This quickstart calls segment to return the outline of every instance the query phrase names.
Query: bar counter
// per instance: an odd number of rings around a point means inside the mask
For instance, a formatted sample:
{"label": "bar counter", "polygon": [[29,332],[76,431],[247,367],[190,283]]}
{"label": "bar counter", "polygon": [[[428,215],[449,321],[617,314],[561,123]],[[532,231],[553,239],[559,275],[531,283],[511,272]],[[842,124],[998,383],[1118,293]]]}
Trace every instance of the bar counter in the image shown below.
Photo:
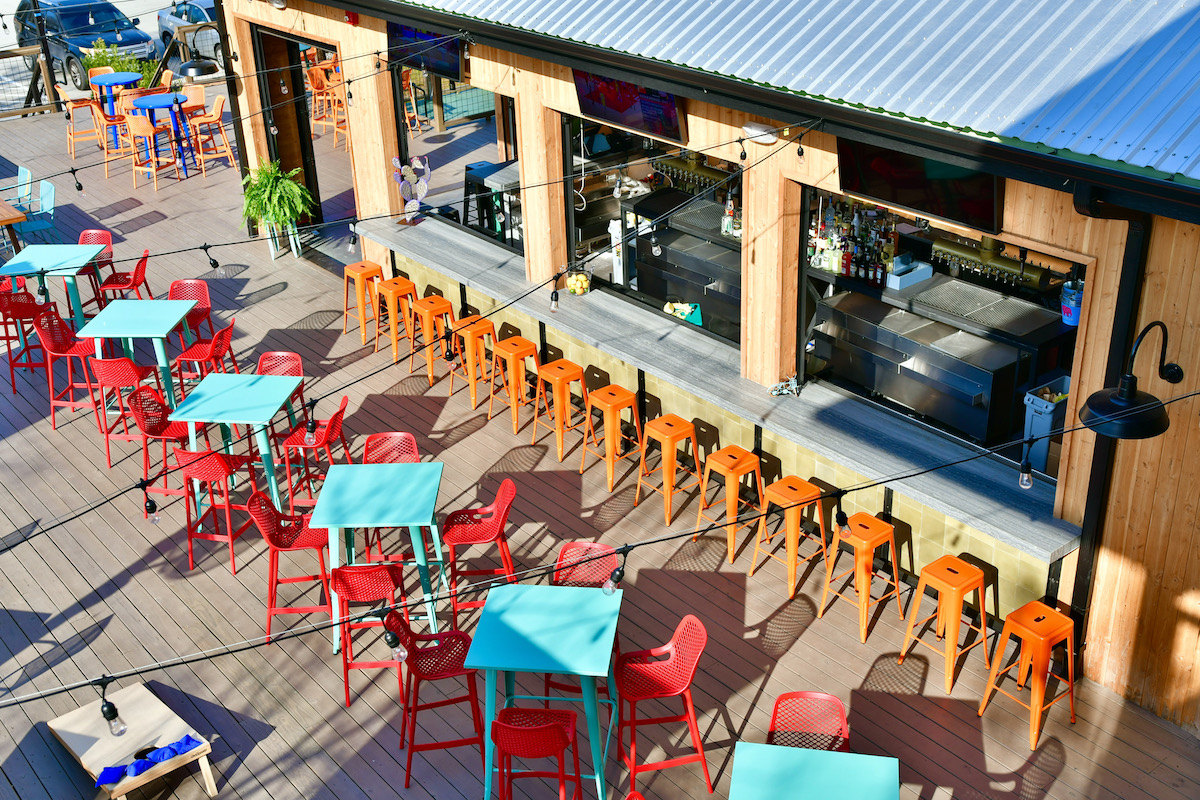
{"label": "bar counter", "polygon": [[[801,396],[771,397],[767,388],[741,378],[739,350],[683,324],[600,290],[578,297],[562,292],[559,312],[549,312],[549,287],[515,302],[513,309],[682,389],[769,432],[798,443],[825,458],[874,480],[968,457],[979,450],[931,432],[861,400],[845,396],[819,383],[805,385]],[[1078,547],[1080,528],[1053,516],[1054,487],[1038,480],[1030,491],[1018,488],[1016,468],[985,457],[891,484],[895,491],[1050,565]],[[529,291],[523,257],[443,220],[430,216],[414,226],[402,226],[389,219],[362,221],[357,227],[359,234],[501,303]]]}

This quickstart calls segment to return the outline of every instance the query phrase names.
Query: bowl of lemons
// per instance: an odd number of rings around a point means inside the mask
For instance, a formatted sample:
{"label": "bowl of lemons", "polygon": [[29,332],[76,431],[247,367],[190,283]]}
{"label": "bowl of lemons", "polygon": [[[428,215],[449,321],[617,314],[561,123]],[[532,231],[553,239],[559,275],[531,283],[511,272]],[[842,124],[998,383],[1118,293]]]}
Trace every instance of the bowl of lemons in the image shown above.
{"label": "bowl of lemons", "polygon": [[568,271],[565,282],[565,286],[568,293],[574,295],[582,295],[590,292],[592,276],[590,268],[573,268]]}

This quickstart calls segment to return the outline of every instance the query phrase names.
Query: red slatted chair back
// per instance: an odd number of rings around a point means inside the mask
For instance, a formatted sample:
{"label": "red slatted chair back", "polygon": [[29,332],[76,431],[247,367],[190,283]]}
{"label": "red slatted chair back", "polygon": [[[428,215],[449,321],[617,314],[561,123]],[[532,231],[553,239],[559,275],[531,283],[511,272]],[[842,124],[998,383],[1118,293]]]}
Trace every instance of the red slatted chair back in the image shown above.
{"label": "red slatted chair back", "polygon": [[27,291],[22,290],[5,294],[0,298],[0,311],[7,317],[14,321],[31,322],[44,311],[50,308],[52,304],[41,304]]}
{"label": "red slatted chair back", "polygon": [[46,309],[37,315],[33,321],[39,340],[46,351],[56,356],[65,356],[70,349],[81,341],[75,336],[74,332],[54,309]]}
{"label": "red slatted chair back", "polygon": [[181,468],[184,481],[196,481],[213,483],[227,480],[234,472],[231,462],[224,454],[212,450],[192,451],[177,447],[174,451],[176,460]]}
{"label": "red slatted chair back", "polygon": [[[10,277],[5,277],[0,282],[0,292],[11,294],[13,289],[13,282],[14,278]],[[15,279],[18,290],[24,290],[26,286],[26,278],[17,276]]]}
{"label": "red slatted chair back", "polygon": [[396,592],[402,585],[402,565],[384,564],[342,566],[333,570],[331,577],[331,589],[338,594],[343,604],[354,603],[376,603],[384,601],[392,602]]}
{"label": "red slatted chair back", "polygon": [[109,359],[99,359],[94,357],[89,359],[93,373],[101,387],[113,388],[137,386],[142,378],[137,367],[129,357],[121,357]]}
{"label": "red slatted chair back", "polygon": [[491,737],[496,746],[507,755],[519,758],[539,758],[556,757],[563,753],[571,742],[563,724],[556,722],[541,724],[521,724],[525,722],[539,722],[545,718],[545,709],[507,709],[508,724],[495,720],[492,726]]}
{"label": "red slatted chair back", "polygon": [[136,286],[143,283],[145,280],[149,254],[149,250],[146,249],[135,265],[132,275],[132,285]]}
{"label": "red slatted chair back", "polygon": [[600,588],[610,577],[618,565],[618,557],[615,549],[610,545],[592,542],[566,542],[560,550],[551,582],[552,585]]}
{"label": "red slatted chair back", "polygon": [[321,446],[325,446],[341,437],[343,420],[346,409],[348,405],[348,396],[343,396],[338,409],[329,419],[327,424],[324,430],[325,434],[323,439],[317,443]]}
{"label": "red slatted chair back", "polygon": [[127,399],[130,410],[141,432],[150,436],[160,436],[169,425],[170,408],[166,403],[161,393],[152,387],[144,386],[133,391]]}
{"label": "red slatted chair back", "polygon": [[259,359],[256,374],[267,375],[304,377],[304,369],[302,359],[299,354],[288,351],[270,351],[262,354]]}
{"label": "red slatted chair back", "polygon": [[768,733],[767,744],[813,749],[849,751],[849,728],[844,706],[836,696],[820,692],[799,691],[781,694],[776,700]]}
{"label": "red slatted chair back", "polygon": [[231,319],[228,326],[217,331],[212,339],[209,356],[214,369],[224,372],[224,358],[229,355],[234,367],[234,372],[240,372],[234,359],[232,359],[231,344],[235,319]]}
{"label": "red slatted chair back", "polygon": [[78,244],[83,245],[104,245],[105,249],[95,257],[94,261],[97,267],[113,268],[112,257],[113,259],[112,236],[110,231],[99,229],[89,229],[81,232],[79,237]]}
{"label": "red slatted chair back", "polygon": [[502,483],[492,504],[478,509],[465,509],[452,512],[447,516],[445,528],[453,526],[459,528],[456,537],[458,545],[483,544],[493,541],[504,531],[507,519],[516,494],[515,482],[506,478]]}
{"label": "red slatted chair back", "polygon": [[197,315],[202,312],[207,312],[211,310],[211,302],[207,282],[201,279],[182,279],[171,282],[168,293],[168,300],[196,300],[196,305],[188,316]]}
{"label": "red slatted chair back", "polygon": [[384,432],[369,435],[365,443],[362,463],[371,464],[400,463],[417,463],[420,459],[418,447],[415,438],[411,433],[401,432]]}
{"label": "red slatted chair back", "polygon": [[309,531],[304,515],[285,515],[278,510],[268,495],[262,492],[254,491],[247,500],[247,511],[259,531],[270,547],[278,549],[287,549],[292,547],[300,537]]}

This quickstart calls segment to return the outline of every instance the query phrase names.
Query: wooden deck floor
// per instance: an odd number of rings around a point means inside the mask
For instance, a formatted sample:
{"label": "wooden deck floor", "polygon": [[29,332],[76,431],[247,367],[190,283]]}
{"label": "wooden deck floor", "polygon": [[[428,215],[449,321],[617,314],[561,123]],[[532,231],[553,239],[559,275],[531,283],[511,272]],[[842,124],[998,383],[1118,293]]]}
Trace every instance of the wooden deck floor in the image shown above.
{"label": "wooden deck floor", "polygon": [[[728,795],[734,741],[763,741],[773,701],[784,690],[815,689],[836,693],[849,707],[853,750],[899,757],[905,798],[956,798],[1182,800],[1200,797],[1200,745],[1194,737],[1084,680],[1077,685],[1078,719],[1072,726],[1065,702],[1050,711],[1037,752],[1027,749],[1027,711],[999,696],[981,720],[975,715],[986,672],[977,650],[967,658],[952,695],[943,695],[941,659],[921,651],[896,665],[903,630],[890,600],[875,617],[867,644],[858,642],[856,610],[841,600],[816,620],[819,585],[811,569],[795,599],[786,602],[781,565],[770,563],[748,578],[749,554],[743,546],[733,567],[724,562],[725,538],[712,535],[639,548],[630,555],[620,636],[625,651],[662,643],[684,613],[697,613],[711,633],[695,684],[700,723],[718,798]],[[188,570],[181,502],[167,503],[158,526],[143,520],[141,493],[128,492],[48,533],[42,528],[132,486],[141,475],[134,446],[114,442],[116,464],[105,470],[102,443],[89,414],[62,414],[57,432],[50,429],[43,375],[18,374],[16,395],[0,388],[0,698],[8,698],[261,636],[265,613],[265,546],[253,531],[237,543],[238,575],[231,575],[225,546],[198,542],[198,564]],[[340,333],[339,279],[303,260],[269,260],[264,242],[214,249],[228,276],[218,279],[200,252],[151,256],[149,282],[158,294],[175,278],[207,278],[219,319],[236,318],[235,352],[243,368],[268,349],[294,349],[305,357],[309,397],[326,396],[317,413],[327,417],[345,391],[351,399],[347,425],[356,461],[368,432],[413,430],[424,453],[447,464],[440,505],[445,511],[489,499],[504,476],[519,484],[508,538],[522,567],[548,563],[564,540],[635,542],[664,533],[659,498],[633,508],[633,482],[625,469],[616,493],[606,492],[601,466],[579,474],[577,438],[564,464],[557,463],[545,437],[531,445],[528,425],[515,437],[505,416],[488,422],[485,409],[471,410],[463,386],[449,398],[444,378],[433,387],[403,366],[382,369],[387,357],[362,347],[357,332]],[[411,789],[404,789],[395,675],[354,675],[352,707],[343,708],[340,665],[324,632],[145,676],[160,697],[211,740],[221,798],[479,798],[481,790],[479,754],[472,747],[417,755]],[[74,193],[69,178],[57,178],[60,227],[69,241],[84,227],[113,228],[118,259],[243,238],[236,173],[229,169],[133,192],[127,167],[107,179],[94,167],[79,172],[87,196]],[[96,697],[87,688],[0,710],[0,798],[91,798],[100,795],[52,737],[45,721]],[[0,177],[24,163],[37,177],[67,167],[61,116],[0,122]],[[649,799],[704,797],[701,775],[695,765],[663,772],[639,785]],[[470,729],[463,709],[423,713],[418,737],[444,737]],[[201,798],[204,792],[196,774],[184,771],[141,797]],[[686,747],[686,729],[678,725],[644,733],[651,757]],[[611,796],[623,798],[630,782],[615,760],[606,767]],[[671,530],[688,531],[697,507],[690,498]],[[94,164],[99,156],[89,149],[74,165]],[[548,787],[533,785],[528,797],[552,796]]]}

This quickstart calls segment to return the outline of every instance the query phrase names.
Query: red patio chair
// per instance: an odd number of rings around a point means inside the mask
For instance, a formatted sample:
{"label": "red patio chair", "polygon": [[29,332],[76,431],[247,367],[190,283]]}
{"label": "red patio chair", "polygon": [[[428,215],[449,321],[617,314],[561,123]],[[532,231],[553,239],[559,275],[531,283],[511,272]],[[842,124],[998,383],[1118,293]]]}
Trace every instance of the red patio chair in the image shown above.
{"label": "red patio chair", "polygon": [[[409,788],[412,758],[415,752],[475,745],[483,748],[483,723],[475,680],[476,670],[465,668],[464,663],[472,640],[465,632],[449,631],[433,634],[415,634],[402,614],[393,611],[388,613],[384,621],[384,627],[396,635],[407,654],[405,662],[407,677],[404,683],[402,702],[404,713],[399,746],[404,749],[407,735],[408,750],[405,769],[405,788]],[[439,742],[416,744],[416,719],[419,711],[437,708],[465,702],[469,705],[475,736]],[[465,680],[467,691],[465,695],[447,696],[443,689],[442,699],[422,704],[419,700],[420,683],[447,680],[460,677]]]}
{"label": "red patio chair", "polygon": [[87,229],[80,233],[78,244],[83,245],[101,245],[105,247],[93,260],[97,274],[102,268],[107,268],[111,274],[115,272],[113,260],[112,235],[110,231],[102,229]]}
{"label": "red patio chair", "polygon": [[[263,353],[259,358],[256,369],[256,374],[295,377],[301,378],[299,385],[289,398],[289,402],[294,410],[299,411],[302,418],[306,423],[308,414],[304,396],[304,379],[305,375],[302,357],[297,353],[286,351],[269,351]],[[287,434],[277,434],[273,420],[269,427],[271,440],[278,448]]]}
{"label": "red patio chair", "polygon": [[[230,490],[230,478],[243,469],[249,473],[251,494],[257,491],[255,463],[250,457],[232,455],[213,450],[191,451],[177,446],[174,451],[177,464],[181,469],[185,487],[186,499],[189,569],[194,569],[194,539],[201,539],[228,543],[231,572],[236,575],[234,543],[253,522],[248,520],[237,528],[233,528],[232,515],[233,510],[247,511],[247,504],[234,502]],[[198,494],[197,484],[207,484],[208,507],[201,513]],[[217,511],[224,511],[225,533],[221,532],[220,516]],[[211,522],[212,530],[206,530],[206,520]]]}
{"label": "red patio chair", "polygon": [[[709,793],[713,791],[696,718],[691,692],[691,683],[707,640],[707,632],[698,618],[689,614],[681,620],[672,638],[666,645],[653,649],[626,653],[620,656],[615,667],[619,713],[618,742],[622,757],[630,772],[630,787],[635,788],[637,774],[700,761]],[[637,763],[636,740],[637,726],[680,722],[687,722],[696,753],[657,762]],[[636,719],[636,706],[639,701],[683,697],[684,713],[677,716]],[[624,751],[624,732],[627,728],[631,737],[628,753]]]}
{"label": "red patio chair", "polygon": [[[101,282],[99,276],[99,266],[106,265],[112,270],[111,247],[111,235],[106,231],[99,231],[85,230],[80,235],[79,244],[83,245],[98,244],[105,244],[107,249],[102,251],[93,260],[77,273],[76,280],[78,284],[82,279],[88,282],[92,290],[93,295],[91,299],[85,300],[81,297],[81,310],[85,313],[88,306],[93,306],[98,310],[103,308],[107,301],[101,289]],[[63,277],[64,294],[68,297],[68,305],[70,296],[67,291],[68,279]],[[108,234],[107,242],[92,235],[96,233]],[[68,316],[73,316],[73,310]]]}
{"label": "red patio chair", "polygon": [[[407,463],[417,463],[421,460],[415,438],[411,433],[401,432],[384,432],[369,435],[366,440],[361,464]],[[389,556],[384,554],[382,546],[382,529],[375,528],[367,530],[365,550],[367,561],[407,561],[412,559],[412,554],[407,552]],[[378,557],[372,555],[372,547],[378,550]]]}
{"label": "red patio chair", "polygon": [[[338,596],[345,697],[346,707],[350,706],[349,674],[352,669],[384,669],[396,667],[400,693],[404,698],[404,688],[400,661],[394,659],[382,660],[355,660],[353,631],[384,627],[384,620],[367,618],[350,620],[349,604],[379,604],[404,606],[403,568],[399,565],[384,564],[341,566],[334,569],[331,575],[331,588]],[[407,622],[408,612],[404,607],[403,618]]]}
{"label": "red patio chair", "polygon": [[[346,463],[353,463],[342,427],[343,419],[348,403],[348,396],[344,396],[337,411],[328,420],[316,420],[313,442],[306,445],[307,424],[298,425],[284,440],[284,460],[286,468],[290,509],[293,514],[297,503],[304,505],[315,505],[313,487],[316,481],[324,479],[324,473],[320,471],[320,451],[324,451],[329,465],[335,464],[330,444],[340,441]],[[292,461],[290,453],[294,449],[300,456],[295,482],[292,476]],[[303,485],[309,498],[297,500],[296,495]],[[310,464],[309,456],[310,452],[314,458]]]}
{"label": "red patio chair", "polygon": [[27,291],[20,290],[16,292],[0,292],[0,320],[3,324],[3,340],[6,346],[12,390],[16,394],[15,371],[18,367],[32,370],[46,367],[46,358],[40,341],[35,335],[34,320],[43,312],[54,307],[51,303],[41,304]]}
{"label": "red patio chair", "polygon": [[[180,353],[173,362],[173,367],[177,372],[181,396],[184,394],[185,379],[202,379],[206,374],[230,372],[225,363],[227,357],[232,363],[232,373],[241,373],[231,349],[231,342],[235,320],[231,319],[229,325],[215,332],[211,339],[198,339]],[[185,365],[194,365],[192,370],[184,370]]]}
{"label": "red patio chair", "polygon": [[[501,484],[493,503],[482,508],[453,511],[447,516],[443,529],[442,539],[448,550],[450,593],[454,628],[459,628],[458,617],[460,609],[481,608],[485,600],[466,601],[458,597],[458,577],[506,575],[509,583],[515,583],[515,569],[505,535],[506,522],[515,498],[516,488],[512,480],[506,478]],[[465,570],[457,567],[458,550],[475,545],[483,545],[496,543],[499,549],[502,564],[501,568]]]}
{"label": "red patio chair", "polygon": [[[269,555],[268,570],[268,603],[266,629],[266,641],[270,642],[272,617],[281,614],[304,614],[322,612],[331,614],[329,581],[324,554],[328,547],[328,529],[308,527],[311,515],[283,515],[274,505],[269,496],[256,491],[247,500],[246,509],[268,546]],[[280,584],[304,583],[318,582],[326,602],[308,606],[281,606],[277,604],[277,589]],[[315,551],[319,562],[319,574],[279,578],[279,553],[309,550]]]}
{"label": "red patio chair", "polygon": [[[34,327],[45,354],[45,365],[49,389],[52,429],[56,429],[56,408],[63,407],[71,411],[82,408],[96,409],[96,402],[92,392],[91,380],[86,365],[86,360],[96,352],[94,339],[79,339],[54,308],[43,310],[34,320]],[[56,392],[54,384],[54,363],[60,359],[65,360],[67,367],[67,382],[62,390]],[[83,378],[82,382],[76,379],[74,369],[75,360],[79,361],[79,370]],[[83,397],[76,398],[79,392],[84,392]]]}
{"label": "red patio chair", "polygon": [[[496,755],[499,769],[500,794],[501,800],[513,797],[512,785],[515,778],[541,778],[558,779],[559,800],[566,800],[566,783],[573,780],[575,787],[572,797],[581,800],[582,792],[576,731],[576,713],[570,710],[510,707],[502,709],[497,715],[492,725],[491,736],[496,748]],[[554,757],[557,761],[557,771],[513,770],[513,757],[524,759]],[[565,753],[569,747],[572,752],[574,775],[565,773]]]}
{"label": "red patio chair", "polygon": [[[207,323],[210,331],[210,338],[216,337],[211,315],[211,303],[207,282],[201,279],[182,279],[171,282],[167,299],[174,300],[193,300],[197,303],[187,314],[184,321],[197,341],[201,339],[200,328],[201,323]],[[181,350],[185,350],[187,346],[182,325],[175,329],[179,336]]]}
{"label": "red patio chair", "polygon": [[96,406],[96,417],[99,430],[105,441],[106,463],[111,469],[111,440],[128,441],[145,441],[145,435],[130,431],[130,422],[132,416],[121,390],[135,390],[151,377],[161,386],[158,368],[151,366],[138,366],[129,358],[99,359],[91,356],[88,361],[96,381],[98,400]]}
{"label": "red patio chair", "polygon": [[[167,495],[186,495],[186,489],[171,488],[168,481],[169,473],[167,466],[167,443],[186,446],[190,443],[188,423],[168,421],[171,411],[161,392],[151,387],[144,386],[135,390],[128,396],[127,401],[142,438],[143,464],[143,479],[149,480],[149,451],[148,442],[152,439],[162,443],[162,485],[149,484],[146,491]],[[207,428],[199,424],[197,433],[204,433],[206,444],[208,440]]]}
{"label": "red patio chair", "polygon": [[101,292],[112,293],[120,298],[124,298],[129,291],[134,291],[138,299],[143,299],[140,290],[144,287],[150,300],[154,298],[146,280],[146,272],[150,250],[146,249],[131,272],[121,272],[115,271],[101,282],[100,286]]}
{"label": "red patio chair", "polygon": [[[561,547],[551,579],[551,585],[593,588],[601,588],[619,565],[616,549],[609,545],[584,541],[565,542]],[[571,694],[580,694],[581,690],[577,685],[556,680],[548,673],[544,679],[545,705],[549,705],[548,697],[552,688]],[[607,686],[599,686],[598,690],[607,695]]]}
{"label": "red patio chair", "polygon": [[838,697],[827,693],[808,691],[798,691],[781,694],[777,699],[774,706],[767,739],[767,744],[804,748],[849,752],[849,728],[844,706]]}

